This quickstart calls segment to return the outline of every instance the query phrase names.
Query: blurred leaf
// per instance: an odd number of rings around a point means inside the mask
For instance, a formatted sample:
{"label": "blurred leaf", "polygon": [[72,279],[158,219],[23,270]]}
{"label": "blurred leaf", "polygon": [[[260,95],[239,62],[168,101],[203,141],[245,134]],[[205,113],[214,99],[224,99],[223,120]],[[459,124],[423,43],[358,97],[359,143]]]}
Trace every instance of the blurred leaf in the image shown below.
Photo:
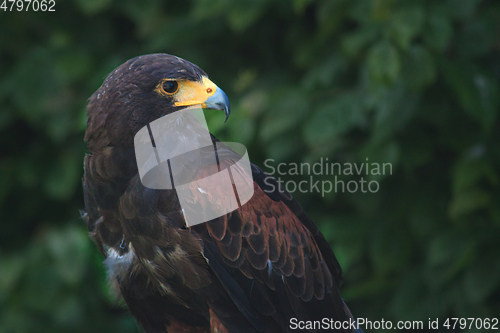
{"label": "blurred leaf", "polygon": [[455,231],[451,231],[433,238],[430,243],[427,252],[427,256],[432,278],[438,285],[447,281],[453,277],[462,269],[471,262],[475,254],[473,240],[467,238]]}
{"label": "blurred leaf", "polygon": [[453,199],[450,205],[450,217],[455,218],[470,213],[480,208],[486,207],[491,203],[491,199],[488,193],[482,190],[475,188],[470,188],[465,191],[461,191],[455,194]]}
{"label": "blurred leaf", "polygon": [[234,86],[234,90],[237,92],[241,92],[245,90],[250,88],[251,86],[255,84],[258,78],[258,74],[255,70],[251,69],[247,69],[238,75],[237,79],[235,81]]}
{"label": "blurred leaf", "polygon": [[37,263],[36,262],[37,273],[31,272],[28,276],[24,288],[22,291],[21,298],[25,304],[29,309],[42,312],[42,311],[46,311],[56,304],[61,296],[62,290],[58,276],[46,262],[46,259]]}
{"label": "blurred leaf", "polygon": [[234,141],[239,142],[243,144],[249,144],[254,136],[255,130],[255,122],[250,118],[246,118],[240,117],[234,120],[229,129],[230,135]]}
{"label": "blurred leaf", "polygon": [[457,37],[460,56],[463,58],[474,57],[480,57],[491,50],[495,45],[497,41],[497,35],[495,31],[497,23],[484,19],[482,20],[475,20],[467,23],[463,28],[461,32]]}
{"label": "blurred leaf", "polygon": [[73,227],[71,227],[64,230],[54,230],[46,235],[46,239],[48,247],[54,260],[55,267],[61,280],[70,285],[75,285],[81,282],[87,262],[87,254],[88,238],[86,234],[80,230]]}
{"label": "blurred leaf", "polygon": [[449,19],[444,14],[435,12],[431,12],[428,17],[427,24],[423,37],[427,44],[433,49],[439,51],[443,51],[448,45],[453,35],[453,28],[451,23]]}
{"label": "blurred leaf", "polygon": [[0,130],[10,125],[14,119],[14,114],[8,110],[3,109],[1,114],[0,115]]}
{"label": "blurred leaf", "polygon": [[404,230],[388,227],[393,230],[389,233],[384,229],[378,228],[374,231],[370,248],[370,253],[376,266],[378,271],[383,274],[387,274],[391,271],[397,271],[402,268],[410,257],[411,249],[411,244],[407,234]]}
{"label": "blurred leaf", "polygon": [[268,141],[274,137],[286,131],[291,129],[299,123],[308,112],[309,107],[307,99],[301,94],[295,91],[279,96],[276,104],[272,104],[266,111],[263,122],[262,128],[260,134],[260,138],[264,141]]}
{"label": "blurred leaf", "polygon": [[288,158],[295,154],[297,150],[301,143],[299,136],[293,133],[288,133],[278,137],[266,144],[266,150],[267,156],[271,156],[277,161],[284,161]]}
{"label": "blurred leaf", "polygon": [[447,0],[446,4],[449,11],[455,18],[459,18],[461,19],[466,18],[474,14],[476,8],[481,1],[482,0],[471,0],[461,1]]}
{"label": "blurred leaf", "polygon": [[464,276],[463,284],[466,295],[473,303],[477,304],[484,301],[486,297],[492,293],[494,289],[499,286],[500,276],[500,263],[497,256],[489,255],[479,259],[474,263],[471,266],[467,271]]}
{"label": "blurred leaf", "polygon": [[396,172],[396,169],[399,162],[400,154],[400,148],[396,142],[386,142],[378,144],[374,143],[365,147],[365,148],[359,151],[359,158],[362,159],[368,158],[368,162],[378,164],[380,168],[380,175],[376,175],[370,174],[369,179],[372,180],[380,180],[391,175]]}
{"label": "blurred leaf", "polygon": [[436,72],[433,59],[430,53],[424,48],[420,46],[412,46],[403,61],[402,74],[403,79],[407,86],[415,91],[425,87],[434,81],[436,77]]}
{"label": "blurred leaf", "polygon": [[228,16],[227,17],[229,25],[236,31],[240,31],[244,30],[257,20],[262,14],[265,6],[268,0],[242,0],[244,1],[233,2]]}
{"label": "blurred leaf", "polygon": [[455,192],[465,191],[478,184],[480,180],[484,179],[493,184],[498,184],[498,178],[497,174],[491,165],[483,159],[471,158],[467,156],[456,163],[453,172],[453,176],[454,180],[453,184],[453,188]]}
{"label": "blurred leaf", "polygon": [[376,0],[372,1],[368,1],[368,2],[371,6],[371,18],[376,21],[386,21],[394,12],[394,6],[396,2],[396,1],[379,0]]}
{"label": "blurred leaf", "polygon": [[313,90],[319,87],[327,87],[331,86],[336,79],[342,72],[346,65],[346,63],[344,59],[335,54],[334,56],[328,59],[320,65],[312,67],[308,72],[303,79],[302,84],[306,90]]}
{"label": "blurred leaf", "polygon": [[68,296],[59,303],[59,306],[56,307],[55,316],[55,320],[58,324],[63,325],[67,327],[71,327],[77,324],[82,324],[83,322],[84,312],[81,303],[78,299],[74,297]]}
{"label": "blurred leaf", "polygon": [[362,49],[366,47],[377,38],[378,33],[378,29],[370,26],[359,30],[353,33],[344,36],[341,42],[342,49],[349,57],[353,58],[358,56]]}
{"label": "blurred leaf", "polygon": [[419,272],[413,271],[407,274],[402,280],[401,284],[397,288],[393,302],[392,303],[391,310],[395,313],[397,318],[401,320],[407,320],[411,321],[420,320],[425,321],[429,318],[438,318],[446,314],[446,300],[441,297],[428,288],[419,277]]}
{"label": "blurred leaf", "polygon": [[401,163],[406,169],[410,170],[427,165],[431,161],[434,156],[433,145],[432,139],[427,136],[417,132],[409,136],[409,139],[402,143],[401,152]]}
{"label": "blurred leaf", "polygon": [[343,269],[347,269],[358,262],[363,255],[363,252],[366,246],[364,243],[364,233],[360,233],[358,230],[348,227],[353,224],[357,225],[362,221],[354,220],[349,216],[343,216],[339,214],[334,217],[318,222],[323,226],[322,231],[325,237],[333,246],[337,257]]}
{"label": "blurred leaf", "polygon": [[13,71],[12,76],[13,84],[9,87],[17,105],[20,110],[22,115],[29,121],[40,126],[40,121],[44,115],[52,110],[42,107],[46,97],[51,95],[57,90],[59,83],[55,77],[50,61],[51,53],[46,49],[42,48],[38,48],[23,57],[16,65]]}
{"label": "blurred leaf", "polygon": [[299,13],[302,13],[307,6],[313,1],[311,0],[293,0],[294,10]]}
{"label": "blurred leaf", "polygon": [[322,145],[329,140],[333,140],[339,135],[356,126],[364,125],[365,117],[364,108],[361,99],[353,92],[348,94],[344,94],[318,107],[317,111],[308,119],[305,125],[303,134],[306,141],[310,146]]}
{"label": "blurred leaf", "polygon": [[80,177],[82,174],[82,169],[79,168],[81,156],[77,155],[78,151],[66,151],[61,153],[57,159],[51,162],[52,166],[46,179],[45,180],[45,190],[48,196],[62,200],[68,199],[76,188]]}
{"label": "blurred leaf", "polygon": [[405,6],[392,15],[391,20],[391,32],[394,36],[396,41],[402,49],[406,49],[409,47],[412,40],[417,34],[419,34],[424,22],[424,12],[419,2],[412,6]]}
{"label": "blurred leaf", "polygon": [[23,258],[19,256],[9,256],[11,257],[4,256],[0,256],[0,266],[3,268],[0,271],[0,304],[2,303],[2,299],[6,297],[14,291],[14,286],[18,283],[24,268],[25,264]]}
{"label": "blurred leaf", "polygon": [[403,85],[399,84],[391,88],[380,87],[372,92],[371,104],[375,107],[375,115],[373,137],[373,144],[377,144],[377,142],[382,141],[397,131],[401,131],[404,127],[412,118],[418,110],[420,95],[416,93],[411,93],[407,92]]}
{"label": "blurred leaf", "polygon": [[74,52],[69,52],[63,55],[57,64],[57,71],[60,76],[67,80],[72,80],[79,79],[91,71],[92,67],[91,59],[89,55],[83,52],[79,52],[73,51]]}
{"label": "blurred leaf", "polygon": [[78,0],[77,2],[81,9],[87,14],[94,14],[99,12],[107,8],[112,2],[112,0]]}
{"label": "blurred leaf", "polygon": [[474,70],[473,68],[449,62],[442,62],[441,65],[444,71],[445,78],[448,84],[454,91],[463,108],[477,121],[481,124],[486,131],[490,130],[493,125],[500,107],[500,90],[499,83],[493,79],[482,73]]}
{"label": "blurred leaf", "polygon": [[367,62],[369,69],[371,78],[380,84],[387,85],[393,84],[399,75],[401,65],[398,51],[392,44],[386,41],[382,41],[372,47],[369,52]]}
{"label": "blurred leaf", "polygon": [[198,18],[210,18],[222,14],[227,10],[227,6],[230,2],[227,0],[198,0],[194,1],[193,10],[193,17]]}

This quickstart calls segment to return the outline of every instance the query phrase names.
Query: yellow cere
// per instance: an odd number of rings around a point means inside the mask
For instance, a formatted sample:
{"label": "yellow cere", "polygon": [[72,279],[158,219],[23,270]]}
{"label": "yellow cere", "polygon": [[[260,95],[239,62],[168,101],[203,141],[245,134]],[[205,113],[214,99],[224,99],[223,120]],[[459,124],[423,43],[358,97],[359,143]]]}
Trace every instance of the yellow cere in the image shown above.
{"label": "yellow cere", "polygon": [[210,80],[206,77],[202,77],[202,82],[186,81],[179,81],[179,91],[174,95],[175,105],[178,106],[187,106],[191,105],[202,104],[217,91],[217,86]]}

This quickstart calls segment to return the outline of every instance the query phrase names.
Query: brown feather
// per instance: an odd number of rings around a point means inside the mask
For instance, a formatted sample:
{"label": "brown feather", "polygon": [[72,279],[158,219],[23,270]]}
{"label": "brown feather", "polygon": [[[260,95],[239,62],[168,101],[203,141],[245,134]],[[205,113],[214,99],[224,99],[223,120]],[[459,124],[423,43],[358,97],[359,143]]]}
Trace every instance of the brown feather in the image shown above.
{"label": "brown feather", "polygon": [[[351,315],[337,292],[342,280],[340,267],[329,245],[302,208],[278,182],[253,164],[254,196],[238,210],[200,225],[188,229],[175,190],[156,190],[145,188],[139,180],[132,139],[138,130],[162,116],[178,110],[171,100],[160,97],[152,92],[158,83],[165,78],[198,81],[206,74],[198,67],[180,58],[163,54],[135,57],[119,67],[108,76],[101,87],[91,96],[87,108],[88,121],[85,139],[91,153],[85,157],[83,185],[86,211],[82,216],[93,239],[106,259],[112,283],[124,298],[131,312],[147,333],[168,332],[202,333],[211,332],[225,333],[242,332],[288,332],[288,320],[292,317],[316,321],[324,317],[344,320]],[[218,150],[219,156],[235,156],[226,146]],[[199,170],[200,175],[209,174],[214,167],[210,165]]]}

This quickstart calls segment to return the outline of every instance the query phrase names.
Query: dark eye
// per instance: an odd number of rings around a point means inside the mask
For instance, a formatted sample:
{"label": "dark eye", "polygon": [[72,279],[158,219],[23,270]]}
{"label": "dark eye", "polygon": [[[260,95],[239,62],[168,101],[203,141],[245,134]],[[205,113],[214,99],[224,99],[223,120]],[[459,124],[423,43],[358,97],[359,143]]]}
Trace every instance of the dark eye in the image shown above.
{"label": "dark eye", "polygon": [[177,92],[179,88],[179,85],[177,81],[165,81],[162,86],[163,92],[169,95],[171,95]]}

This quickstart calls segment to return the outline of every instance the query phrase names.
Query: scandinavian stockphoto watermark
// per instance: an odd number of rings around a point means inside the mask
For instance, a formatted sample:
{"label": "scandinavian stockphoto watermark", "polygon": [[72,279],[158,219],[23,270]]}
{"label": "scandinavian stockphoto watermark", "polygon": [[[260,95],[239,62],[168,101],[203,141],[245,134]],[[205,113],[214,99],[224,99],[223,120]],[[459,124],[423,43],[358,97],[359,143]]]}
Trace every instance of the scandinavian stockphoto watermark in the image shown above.
{"label": "scandinavian stockphoto watermark", "polygon": [[[333,191],[337,193],[354,193],[359,191],[363,193],[375,193],[379,191],[380,185],[378,181],[373,179],[369,181],[369,177],[376,176],[392,175],[393,169],[391,163],[386,163],[370,162],[368,157],[364,162],[358,163],[349,163],[329,162],[328,157],[322,158],[317,163],[280,163],[276,165],[274,159],[268,159],[264,161],[267,173],[275,177],[277,180],[288,192],[293,193],[297,191],[301,193],[320,193],[322,196]],[[291,180],[284,181],[280,176],[301,176],[306,178],[299,181]],[[267,178],[266,183],[269,187],[266,191],[272,192],[276,190],[274,184]],[[347,181],[339,178],[342,176],[357,176],[360,178]],[[330,179],[316,179],[325,176]]]}
{"label": "scandinavian stockphoto watermark", "polygon": [[321,320],[300,320],[297,318],[291,318],[289,321],[289,326],[291,330],[307,330],[312,331],[335,330],[351,330],[355,331],[360,329],[367,330],[403,330],[407,331],[430,330],[439,330],[444,331],[460,329],[461,330],[475,330],[479,331],[494,330],[499,330],[499,318],[473,318],[445,318],[444,320],[439,318],[428,318],[428,322],[421,320],[410,320],[394,322],[383,318],[380,320],[372,320],[365,318],[358,318],[357,320],[350,318],[344,321],[335,320],[332,318],[324,318]]}
{"label": "scandinavian stockphoto watermark", "polygon": [[[229,213],[241,207],[254,195],[252,171],[246,148],[239,143],[229,142],[222,143],[212,139],[201,106],[192,106],[156,119],[139,130],[134,137],[135,154],[141,183],[147,188],[159,190],[175,189],[188,227],[200,224]],[[274,166],[275,159],[269,159],[264,162],[267,171],[277,179],[290,194],[296,191],[304,193],[318,192],[323,196],[333,191],[354,193],[358,191],[373,193],[378,192],[380,186],[377,181],[368,177],[392,174],[392,165],[388,163],[370,163],[367,157],[364,163],[337,163],[328,162],[328,158],[322,158],[317,163],[280,163]],[[280,177],[285,175],[294,176],[307,176],[306,180],[295,181],[289,180],[285,182]],[[274,182],[267,177],[265,181],[268,186],[264,191],[282,191],[281,186],[276,190]],[[355,180],[342,180],[338,176],[360,176]]]}

